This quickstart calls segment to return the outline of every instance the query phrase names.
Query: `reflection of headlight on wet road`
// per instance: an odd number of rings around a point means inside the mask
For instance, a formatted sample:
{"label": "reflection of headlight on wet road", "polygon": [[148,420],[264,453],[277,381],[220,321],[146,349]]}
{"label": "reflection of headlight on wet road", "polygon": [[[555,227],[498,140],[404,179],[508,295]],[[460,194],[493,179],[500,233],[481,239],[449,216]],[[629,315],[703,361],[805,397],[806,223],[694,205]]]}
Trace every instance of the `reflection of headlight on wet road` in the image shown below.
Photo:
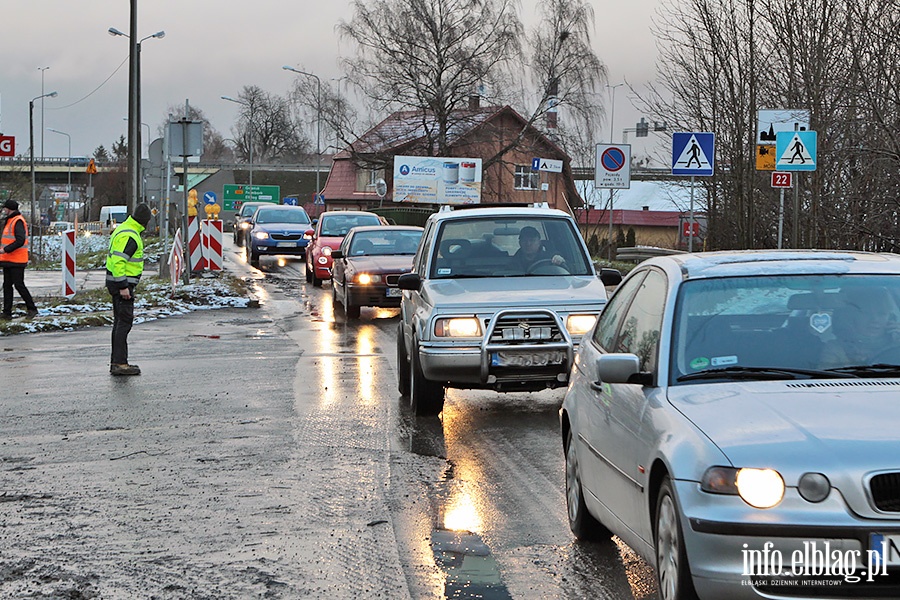
{"label": "reflection of headlight on wet road", "polygon": [[478,532],[481,528],[481,522],[472,497],[466,492],[462,492],[453,498],[445,510],[443,518],[444,528],[453,531],[461,531]]}

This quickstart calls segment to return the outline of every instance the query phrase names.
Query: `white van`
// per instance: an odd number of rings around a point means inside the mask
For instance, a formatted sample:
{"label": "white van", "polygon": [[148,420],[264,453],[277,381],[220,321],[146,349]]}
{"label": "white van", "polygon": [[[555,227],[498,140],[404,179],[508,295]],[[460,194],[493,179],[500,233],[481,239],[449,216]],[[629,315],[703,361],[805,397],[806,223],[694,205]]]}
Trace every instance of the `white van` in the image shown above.
{"label": "white van", "polygon": [[125,221],[128,215],[127,206],[123,205],[119,206],[102,206],[100,213],[101,230],[106,233],[110,232],[119,224]]}

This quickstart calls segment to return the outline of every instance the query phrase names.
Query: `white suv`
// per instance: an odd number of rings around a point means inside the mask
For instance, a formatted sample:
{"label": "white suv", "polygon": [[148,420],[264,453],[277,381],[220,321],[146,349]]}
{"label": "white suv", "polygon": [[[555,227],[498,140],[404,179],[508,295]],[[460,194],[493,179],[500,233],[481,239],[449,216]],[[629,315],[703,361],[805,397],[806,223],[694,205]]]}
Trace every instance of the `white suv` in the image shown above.
{"label": "white suv", "polygon": [[403,291],[399,330],[397,339],[399,391],[408,396],[416,414],[438,414],[443,408],[445,387],[502,391],[532,391],[566,385],[574,354],[582,335],[591,328],[607,298],[605,285],[616,285],[622,277],[615,269],[603,269],[599,278],[573,217],[562,211],[548,208],[508,207],[446,210],[430,215],[413,264],[413,272],[400,277],[399,286]]}

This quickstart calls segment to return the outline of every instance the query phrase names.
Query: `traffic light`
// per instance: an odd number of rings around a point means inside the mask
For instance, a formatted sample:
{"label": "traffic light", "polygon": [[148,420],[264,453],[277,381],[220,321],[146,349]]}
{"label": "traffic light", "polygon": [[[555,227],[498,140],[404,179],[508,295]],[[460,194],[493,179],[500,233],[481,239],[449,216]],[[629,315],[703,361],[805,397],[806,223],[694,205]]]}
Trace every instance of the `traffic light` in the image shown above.
{"label": "traffic light", "polygon": [[636,137],[647,137],[649,129],[649,123],[642,117],[640,121],[636,125]]}

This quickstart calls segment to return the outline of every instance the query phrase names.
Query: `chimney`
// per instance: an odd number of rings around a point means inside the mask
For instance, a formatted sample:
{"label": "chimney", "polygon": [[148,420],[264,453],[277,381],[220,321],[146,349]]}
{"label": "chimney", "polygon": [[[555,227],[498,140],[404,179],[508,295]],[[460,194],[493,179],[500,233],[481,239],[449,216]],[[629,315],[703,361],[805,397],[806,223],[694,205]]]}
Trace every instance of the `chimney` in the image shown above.
{"label": "chimney", "polygon": [[480,96],[476,94],[469,96],[469,110],[476,110],[480,108]]}
{"label": "chimney", "polygon": [[646,206],[642,206],[642,210],[645,211],[649,211],[649,206],[645,205]]}

